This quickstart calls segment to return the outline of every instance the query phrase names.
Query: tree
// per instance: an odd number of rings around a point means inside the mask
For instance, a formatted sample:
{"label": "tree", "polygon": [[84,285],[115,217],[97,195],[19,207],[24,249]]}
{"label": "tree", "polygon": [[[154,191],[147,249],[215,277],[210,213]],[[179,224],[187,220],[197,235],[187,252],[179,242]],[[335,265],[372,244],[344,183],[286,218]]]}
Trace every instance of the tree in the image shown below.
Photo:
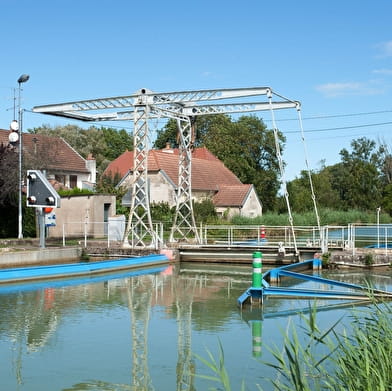
{"label": "tree", "polygon": [[[339,195],[332,187],[332,176],[331,167],[323,167],[317,172],[311,172],[311,176],[316,200],[317,207],[337,209],[339,208]],[[288,182],[287,187],[290,201],[293,211],[300,212],[312,211],[314,209],[314,205],[311,192],[311,188],[309,178],[309,173],[304,170],[300,172],[300,177],[296,178],[292,181]]]}
{"label": "tree", "polygon": [[16,206],[18,201],[17,202],[18,182],[18,154],[16,150],[12,147],[5,145],[1,143],[0,146],[0,203],[1,206],[7,205],[5,206],[11,205]]}
{"label": "tree", "polygon": [[[195,146],[205,146],[216,156],[244,183],[253,184],[263,204],[265,210],[272,209],[276,206],[276,196],[280,186],[279,177],[279,167],[276,155],[274,135],[272,130],[268,130],[262,120],[254,116],[241,116],[237,121],[233,121],[229,116],[222,114],[202,116],[196,118],[196,135]],[[158,148],[163,148],[168,141],[173,146],[177,146],[177,126],[175,120],[169,120],[165,127],[160,131],[154,145]],[[285,140],[284,136],[278,132],[281,149]]]}
{"label": "tree", "polygon": [[62,138],[66,141],[82,156],[86,158],[91,154],[96,159],[98,176],[102,173],[109,163],[127,150],[132,150],[133,144],[133,137],[124,129],[119,130],[104,127],[98,128],[92,125],[89,129],[84,129],[75,125],[58,126],[53,128],[47,125],[28,131],[34,134],[45,134]]}
{"label": "tree", "polygon": [[351,142],[352,152],[342,148],[340,152],[342,162],[331,167],[332,179],[332,188],[339,194],[341,205],[345,210],[350,209],[372,210],[379,206],[381,201],[382,187],[381,172],[383,165],[382,155],[384,149],[382,145],[376,151],[376,142],[363,137]]}
{"label": "tree", "polygon": [[[18,192],[19,178],[18,153],[16,149],[8,145],[0,144],[0,224],[0,237],[4,238],[17,237],[18,233]],[[23,236],[35,236],[35,208],[30,208],[26,207],[25,200],[22,200],[23,216]]]}

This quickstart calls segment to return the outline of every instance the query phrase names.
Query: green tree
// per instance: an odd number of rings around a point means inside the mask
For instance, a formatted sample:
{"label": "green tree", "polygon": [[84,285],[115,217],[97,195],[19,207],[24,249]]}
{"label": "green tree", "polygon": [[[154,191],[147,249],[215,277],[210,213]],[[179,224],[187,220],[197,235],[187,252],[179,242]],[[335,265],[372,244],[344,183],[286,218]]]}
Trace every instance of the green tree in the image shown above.
{"label": "green tree", "polygon": [[177,137],[178,129],[177,122],[173,119],[169,119],[163,128],[157,131],[157,136],[153,145],[155,147],[153,148],[161,149],[165,148],[168,142],[172,147],[178,147]]}
{"label": "green tree", "polygon": [[[339,195],[332,187],[332,175],[330,167],[323,167],[317,172],[311,172],[311,177],[316,200],[317,207],[321,207],[335,209],[339,209]],[[289,195],[290,203],[294,212],[301,212],[311,211],[314,209],[314,205],[311,192],[311,186],[309,178],[309,172],[302,170],[299,177],[287,183],[287,188]]]}
{"label": "green tree", "polygon": [[351,142],[352,151],[350,152],[344,148],[340,152],[342,162],[337,164],[330,168],[332,176],[332,188],[339,194],[341,205],[344,210],[353,209],[369,210],[374,209],[380,205],[382,190],[382,173],[383,162],[382,158],[383,148],[381,145],[376,151],[376,142],[363,137]]}
{"label": "green tree", "polygon": [[91,154],[96,159],[98,176],[102,173],[109,163],[127,150],[131,150],[133,146],[133,137],[124,129],[119,130],[105,127],[98,128],[94,126],[84,129],[75,125],[71,125],[52,127],[48,125],[44,125],[40,127],[28,131],[34,134],[45,134],[62,138],[72,146],[82,157],[86,158]]}
{"label": "green tree", "polygon": [[[268,130],[262,120],[254,116],[242,116],[235,122],[228,115],[219,114],[215,115],[197,117],[195,122],[196,132],[195,146],[203,146],[207,148],[216,156],[244,183],[253,184],[264,206],[264,210],[273,209],[276,205],[276,196],[280,186],[278,161],[276,155],[274,135],[272,130]],[[177,146],[177,123],[171,119],[158,134],[154,147],[163,148],[168,141],[173,146]],[[285,140],[284,136],[278,131],[281,150]]]}

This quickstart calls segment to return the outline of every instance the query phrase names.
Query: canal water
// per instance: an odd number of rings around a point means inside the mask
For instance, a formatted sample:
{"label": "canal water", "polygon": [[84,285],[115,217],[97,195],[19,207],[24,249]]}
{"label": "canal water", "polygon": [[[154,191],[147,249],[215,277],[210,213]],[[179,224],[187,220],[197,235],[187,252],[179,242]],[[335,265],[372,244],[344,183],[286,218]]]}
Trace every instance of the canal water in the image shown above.
{"label": "canal water", "polygon": [[[270,349],[275,345],[281,348],[284,335],[291,326],[304,326],[304,319],[295,311],[308,308],[309,301],[293,299],[267,299],[262,310],[256,305],[239,310],[236,299],[251,285],[251,268],[242,266],[182,264],[120,275],[108,275],[93,279],[67,280],[29,284],[0,286],[0,390],[40,391],[125,390],[135,391],[154,390],[160,391],[182,390],[203,391],[220,385],[199,376],[215,374],[197,356],[208,359],[211,353],[218,362],[221,345],[225,356],[225,366],[230,376],[232,389],[239,390],[243,380],[249,390],[257,390],[257,383],[265,390],[273,389],[266,378],[276,378],[276,373],[261,361],[274,362]],[[392,269],[366,272],[355,271],[335,271],[322,274],[326,277],[363,285],[365,279],[380,289],[392,291]],[[340,328],[348,322],[354,310],[350,307],[339,307],[339,302],[318,302],[319,310],[317,319],[322,328],[327,328],[343,317]],[[288,285],[309,283],[286,280]]]}

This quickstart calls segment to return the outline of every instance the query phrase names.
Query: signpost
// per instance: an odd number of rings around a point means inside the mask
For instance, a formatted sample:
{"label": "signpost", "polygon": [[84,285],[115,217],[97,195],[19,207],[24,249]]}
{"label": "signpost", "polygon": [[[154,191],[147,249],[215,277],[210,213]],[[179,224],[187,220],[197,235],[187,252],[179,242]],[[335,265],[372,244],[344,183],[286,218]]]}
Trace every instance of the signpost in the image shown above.
{"label": "signpost", "polygon": [[[38,170],[27,170],[27,207],[34,207],[38,208],[40,239],[40,247],[45,249],[45,215],[46,211],[53,213],[52,208],[56,208],[60,207],[61,198],[42,172]],[[55,225],[55,215],[52,213],[52,221]],[[48,224],[49,227],[53,224]]]}

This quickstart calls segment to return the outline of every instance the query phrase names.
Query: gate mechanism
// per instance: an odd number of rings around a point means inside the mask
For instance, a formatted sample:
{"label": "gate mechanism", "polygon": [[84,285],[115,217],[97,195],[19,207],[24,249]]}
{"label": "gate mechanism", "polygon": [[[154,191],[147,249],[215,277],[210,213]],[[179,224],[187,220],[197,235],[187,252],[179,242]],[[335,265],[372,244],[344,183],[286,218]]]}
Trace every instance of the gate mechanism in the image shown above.
{"label": "gate mechanism", "polygon": [[[200,243],[200,239],[196,226],[193,212],[191,192],[191,163],[192,125],[195,116],[205,115],[253,112],[280,109],[295,108],[300,111],[300,103],[286,98],[273,92],[269,87],[183,91],[162,93],[156,93],[147,89],[141,89],[132,95],[79,101],[33,107],[34,112],[76,119],[84,121],[105,121],[132,120],[134,124],[134,151],[133,178],[131,188],[131,205],[129,218],[124,237],[124,246],[139,247],[153,247],[158,245],[158,234],[154,231],[151,218],[148,195],[147,166],[148,156],[149,120],[165,117],[177,120],[180,138],[179,149],[179,174],[175,215],[170,237],[170,241],[185,240]],[[290,205],[286,196],[287,206],[291,217]],[[278,159],[282,159],[278,150],[277,151]],[[282,172],[284,164],[280,164]]]}

